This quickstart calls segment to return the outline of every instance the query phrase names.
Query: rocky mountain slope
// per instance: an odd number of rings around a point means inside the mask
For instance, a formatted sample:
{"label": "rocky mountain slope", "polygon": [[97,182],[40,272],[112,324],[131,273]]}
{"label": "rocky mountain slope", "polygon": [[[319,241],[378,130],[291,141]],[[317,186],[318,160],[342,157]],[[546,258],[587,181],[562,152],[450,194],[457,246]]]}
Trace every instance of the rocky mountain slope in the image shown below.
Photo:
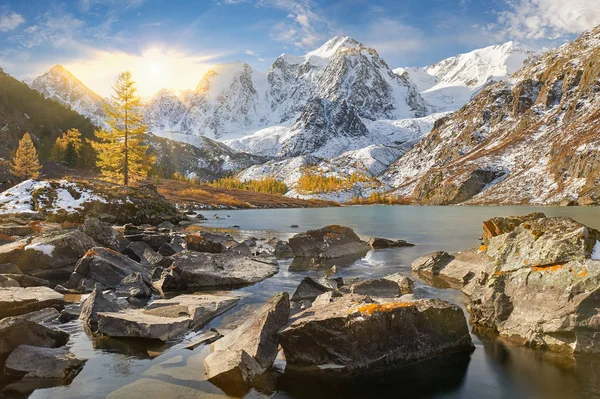
{"label": "rocky mountain slope", "polygon": [[46,72],[29,83],[31,88],[43,94],[46,98],[57,101],[63,105],[84,116],[88,117],[94,125],[101,127],[105,126],[103,107],[102,105],[104,100],[97,94],[90,89],[63,67],[60,65],[56,65]]}
{"label": "rocky mountain slope", "polygon": [[517,42],[510,41],[501,45],[490,46],[448,58],[430,66],[420,67],[396,68],[394,72],[410,80],[417,88],[425,100],[434,106],[439,112],[448,111],[456,111],[472,98],[471,97],[487,84],[494,81],[505,80],[512,76],[523,64],[531,62],[538,56],[537,52]]}
{"label": "rocky mountain slope", "polygon": [[533,63],[524,66],[509,80],[489,84],[465,106],[456,113],[437,122],[432,132],[422,141],[397,161],[386,174],[387,181],[397,189],[397,194],[414,197],[421,202],[438,204],[469,203],[477,204],[518,203],[547,204],[574,201],[584,204],[595,203],[598,197],[598,180],[600,176],[598,158],[600,118],[600,26],[574,41],[547,53]]}
{"label": "rocky mountain slope", "polygon": [[56,102],[45,98],[39,93],[5,73],[0,68],[0,138],[0,157],[9,157],[16,147],[19,141],[25,132],[29,132],[38,146],[45,140],[49,145],[63,132],[71,128],[78,128],[84,136],[90,137],[93,133],[94,126],[86,118]]}

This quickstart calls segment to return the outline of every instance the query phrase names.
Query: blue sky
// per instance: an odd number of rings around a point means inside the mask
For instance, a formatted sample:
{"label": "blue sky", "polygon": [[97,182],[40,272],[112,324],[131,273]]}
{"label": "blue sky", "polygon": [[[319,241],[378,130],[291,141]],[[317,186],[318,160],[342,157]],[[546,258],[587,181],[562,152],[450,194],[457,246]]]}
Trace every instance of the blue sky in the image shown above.
{"label": "blue sky", "polygon": [[503,0],[499,1],[477,0],[205,0],[194,1],[126,0],[75,0],[71,1],[17,0],[4,0],[0,8],[0,64],[7,72],[20,79],[37,76],[55,64],[63,64],[91,88],[103,95],[109,94],[111,83],[119,70],[130,69],[142,82],[141,93],[147,96],[160,87],[192,88],[211,64],[240,60],[248,62],[256,69],[266,71],[280,53],[303,54],[316,48],[334,35],[347,35],[377,49],[390,66],[422,66],[476,48],[515,39],[536,48],[551,47],[576,37],[579,33],[600,23],[600,0]]}

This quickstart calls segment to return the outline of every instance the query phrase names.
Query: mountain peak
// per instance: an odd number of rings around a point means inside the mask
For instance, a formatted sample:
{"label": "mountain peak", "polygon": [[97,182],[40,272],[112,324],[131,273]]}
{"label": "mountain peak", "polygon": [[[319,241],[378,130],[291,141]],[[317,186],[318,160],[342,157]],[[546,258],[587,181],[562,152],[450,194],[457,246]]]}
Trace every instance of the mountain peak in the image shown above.
{"label": "mountain peak", "polygon": [[348,36],[335,36],[317,49],[308,53],[307,57],[315,56],[323,58],[329,58],[335,54],[339,49],[354,48],[362,46],[362,44],[353,38]]}
{"label": "mountain peak", "polygon": [[47,73],[54,74],[66,74],[71,75],[71,73],[61,65],[59,63],[48,70]]}

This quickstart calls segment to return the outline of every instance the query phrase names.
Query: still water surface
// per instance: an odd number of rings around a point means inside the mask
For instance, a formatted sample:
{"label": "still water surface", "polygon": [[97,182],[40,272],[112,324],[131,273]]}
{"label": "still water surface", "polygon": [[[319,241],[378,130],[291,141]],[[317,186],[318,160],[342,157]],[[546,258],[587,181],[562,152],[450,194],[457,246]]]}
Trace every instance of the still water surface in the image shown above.
{"label": "still water surface", "polygon": [[[477,350],[467,356],[451,356],[343,383],[306,381],[284,375],[276,380],[275,398],[371,398],[424,397],[447,398],[587,398],[600,397],[600,356],[559,356],[506,344],[495,338],[472,335]],[[240,226],[239,236],[274,237],[286,238],[295,233],[332,224],[339,224],[351,227],[364,238],[371,236],[404,239],[417,245],[413,247],[371,252],[364,258],[339,268],[341,277],[377,277],[398,272],[411,275],[410,264],[416,257],[437,250],[456,251],[476,246],[479,242],[482,221],[494,216],[519,215],[541,210],[550,216],[569,216],[592,227],[600,228],[600,208],[519,207],[411,207],[364,206],[320,209],[254,210],[205,212],[209,220],[202,225],[213,228],[226,228],[236,225]],[[31,398],[150,398],[155,397],[203,398],[224,397],[222,391],[205,380],[203,360],[210,351],[206,345],[191,351],[174,345],[91,337],[84,332],[79,321],[60,326],[71,333],[70,349],[78,356],[89,358],[85,367],[70,386],[35,390]],[[237,291],[244,294],[244,298],[231,312],[215,319],[205,328],[231,328],[275,293],[286,289],[290,294],[305,275],[321,277],[325,271],[310,269],[284,261],[278,274],[271,279]],[[464,307],[464,299],[459,291],[432,287],[418,280],[415,295],[422,297],[440,297]],[[300,228],[290,228],[294,223]]]}

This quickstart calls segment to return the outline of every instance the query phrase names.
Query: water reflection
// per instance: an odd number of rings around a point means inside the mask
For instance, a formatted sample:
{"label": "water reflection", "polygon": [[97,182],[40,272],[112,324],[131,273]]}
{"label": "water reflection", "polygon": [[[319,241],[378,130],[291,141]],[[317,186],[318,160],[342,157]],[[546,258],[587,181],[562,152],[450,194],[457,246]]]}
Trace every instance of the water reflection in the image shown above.
{"label": "water reflection", "polygon": [[[280,375],[277,380],[275,398],[419,397],[468,398],[583,398],[600,397],[600,356],[560,356],[512,345],[477,330],[473,337],[476,349],[470,356],[449,356],[349,381],[317,383],[288,374]],[[363,237],[375,236],[407,240],[417,246],[369,252],[365,257],[345,265],[337,261],[338,276],[348,279],[355,277],[379,277],[398,272],[411,276],[410,263],[417,257],[437,250],[456,251],[477,245],[482,221],[494,216],[518,215],[538,211],[551,215],[570,216],[595,228],[600,228],[600,211],[595,208],[469,207],[353,207],[334,209],[273,210],[225,211],[225,219],[212,219],[206,222],[208,226],[217,228],[240,224],[242,230],[226,229],[231,234],[237,236],[278,237],[286,240],[290,235],[329,224],[342,224],[353,228]],[[36,390],[32,398],[103,398],[200,397],[204,398],[225,397],[222,390],[205,380],[203,360],[209,353],[209,346],[202,345],[192,351],[143,341],[132,342],[112,339],[100,340],[85,335],[78,320],[60,327],[71,333],[70,350],[78,356],[90,359],[70,386]],[[271,296],[280,291],[292,292],[305,276],[322,277],[329,268],[300,266],[290,260],[280,260],[280,272],[273,278],[235,291],[244,297],[232,310],[212,320],[204,329],[217,328],[221,333],[234,328]],[[465,308],[465,299],[459,291],[418,279],[415,290],[416,297],[439,297]],[[298,224],[300,229],[290,229],[290,224]],[[193,227],[198,231],[207,227]]]}

